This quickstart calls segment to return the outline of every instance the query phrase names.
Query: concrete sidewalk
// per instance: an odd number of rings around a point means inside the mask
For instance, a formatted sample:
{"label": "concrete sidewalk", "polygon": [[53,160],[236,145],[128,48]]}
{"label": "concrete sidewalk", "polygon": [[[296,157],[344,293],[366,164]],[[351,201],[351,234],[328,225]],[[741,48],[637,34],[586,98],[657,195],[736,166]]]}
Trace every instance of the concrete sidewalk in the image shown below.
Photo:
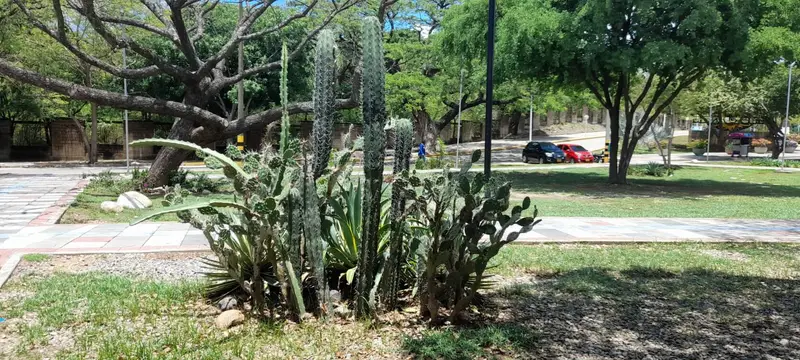
{"label": "concrete sidewalk", "polygon": [[[800,242],[800,222],[785,220],[687,219],[647,218],[589,218],[545,217],[532,231],[521,236],[518,241],[522,243],[561,242],[665,242],[691,241],[714,242],[744,241],[759,242]],[[202,232],[184,223],[143,223],[132,226],[125,224],[61,224],[41,226],[28,226],[0,237],[0,261],[13,253],[58,253],[146,251],[169,250],[207,250],[208,245]]]}

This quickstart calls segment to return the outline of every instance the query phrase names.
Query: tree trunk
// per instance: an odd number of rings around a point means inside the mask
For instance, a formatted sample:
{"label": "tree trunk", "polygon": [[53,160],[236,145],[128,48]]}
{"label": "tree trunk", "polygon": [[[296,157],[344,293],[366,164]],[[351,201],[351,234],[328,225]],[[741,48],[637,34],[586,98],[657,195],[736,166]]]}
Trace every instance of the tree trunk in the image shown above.
{"label": "tree trunk", "polygon": [[779,157],[783,150],[782,145],[782,141],[783,141],[782,137],[776,137],[773,142],[773,144],[771,156],[772,159],[779,159]]}
{"label": "tree trunk", "polygon": [[[159,152],[149,170],[147,178],[145,182],[148,187],[156,187],[166,185],[168,181],[170,173],[179,168],[181,164],[191,152],[169,147],[163,147]],[[193,129],[193,121],[186,119],[178,119],[172,127],[168,139],[189,141],[191,133]]]}
{"label": "tree trunk", "polygon": [[513,111],[510,117],[508,128],[508,134],[514,136],[518,135],[519,126],[521,117],[522,115],[520,111]]}
{"label": "tree trunk", "polygon": [[[613,184],[622,184],[626,183],[626,178],[619,179],[618,172],[618,163],[617,156],[619,148],[619,122],[620,110],[617,108],[608,108],[609,118],[610,139],[609,148],[609,182]],[[624,169],[627,174],[627,167]]]}
{"label": "tree trunk", "polygon": [[412,115],[416,124],[419,124],[416,127],[421,142],[425,143],[427,149],[434,151],[436,150],[437,140],[439,132],[445,127],[439,128],[436,123],[432,121],[429,114],[423,109],[421,110],[416,110],[412,111]]}

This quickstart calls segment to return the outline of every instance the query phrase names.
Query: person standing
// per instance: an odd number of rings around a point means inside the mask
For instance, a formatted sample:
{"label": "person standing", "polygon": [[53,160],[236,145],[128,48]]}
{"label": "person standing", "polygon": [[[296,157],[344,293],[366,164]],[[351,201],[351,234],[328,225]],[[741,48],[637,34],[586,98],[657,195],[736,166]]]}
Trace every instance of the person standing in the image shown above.
{"label": "person standing", "polygon": [[425,162],[426,160],[426,151],[425,147],[424,142],[421,142],[419,145],[418,156],[421,161]]}

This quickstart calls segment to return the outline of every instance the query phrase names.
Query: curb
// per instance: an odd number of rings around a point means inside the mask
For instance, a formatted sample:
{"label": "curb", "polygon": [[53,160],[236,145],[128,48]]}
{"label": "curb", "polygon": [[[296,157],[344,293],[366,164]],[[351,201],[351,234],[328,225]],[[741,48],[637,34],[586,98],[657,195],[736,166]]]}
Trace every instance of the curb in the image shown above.
{"label": "curb", "polygon": [[10,257],[0,269],[0,289],[4,285],[9,278],[20,261],[23,254],[17,253],[13,253]]}

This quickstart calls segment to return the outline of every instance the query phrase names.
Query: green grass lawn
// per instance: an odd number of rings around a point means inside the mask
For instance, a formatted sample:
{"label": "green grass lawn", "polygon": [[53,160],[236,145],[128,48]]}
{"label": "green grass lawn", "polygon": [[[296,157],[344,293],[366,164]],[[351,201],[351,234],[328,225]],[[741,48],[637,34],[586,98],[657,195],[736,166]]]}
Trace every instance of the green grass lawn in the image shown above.
{"label": "green grass lawn", "polygon": [[[151,210],[163,207],[162,201],[164,196],[150,196],[153,204],[151,208],[142,210],[134,209],[126,209],[119,213],[107,212],[100,209],[100,204],[104,201],[116,201],[120,193],[130,190],[116,187],[101,183],[91,182],[76,198],[61,218],[60,223],[65,224],[100,223],[126,223],[137,217]],[[212,194],[207,196],[199,195],[189,195],[185,197],[186,201],[194,201],[200,199],[214,200],[216,199],[229,200],[233,198],[233,194]],[[179,220],[175,214],[168,214],[155,217],[148,221],[162,221],[177,222]]]}
{"label": "green grass lawn", "polygon": [[780,173],[770,170],[686,167],[676,171],[673,177],[639,177],[629,176],[629,185],[608,185],[606,168],[593,168],[575,169],[555,168],[530,171],[507,171],[494,173],[512,183],[512,197],[517,200],[530,195],[541,216],[598,217],[692,217],[758,219],[800,219],[800,173]]}
{"label": "green grass lawn", "polygon": [[493,262],[492,273],[503,276],[475,310],[482,314],[471,324],[429,329],[413,322],[398,322],[393,315],[374,323],[335,319],[324,322],[312,320],[300,325],[281,322],[266,324],[251,320],[226,332],[213,328],[214,310],[203,302],[201,282],[166,283],[132,279],[100,273],[58,273],[48,276],[13,277],[0,296],[0,316],[7,320],[0,324],[0,358],[33,359],[51,358],[68,359],[230,359],[384,358],[389,359],[564,358],[622,359],[661,358],[797,358],[800,353],[800,313],[798,281],[800,274],[800,246],[788,245],[742,244],[692,244],[582,245],[507,246]]}

